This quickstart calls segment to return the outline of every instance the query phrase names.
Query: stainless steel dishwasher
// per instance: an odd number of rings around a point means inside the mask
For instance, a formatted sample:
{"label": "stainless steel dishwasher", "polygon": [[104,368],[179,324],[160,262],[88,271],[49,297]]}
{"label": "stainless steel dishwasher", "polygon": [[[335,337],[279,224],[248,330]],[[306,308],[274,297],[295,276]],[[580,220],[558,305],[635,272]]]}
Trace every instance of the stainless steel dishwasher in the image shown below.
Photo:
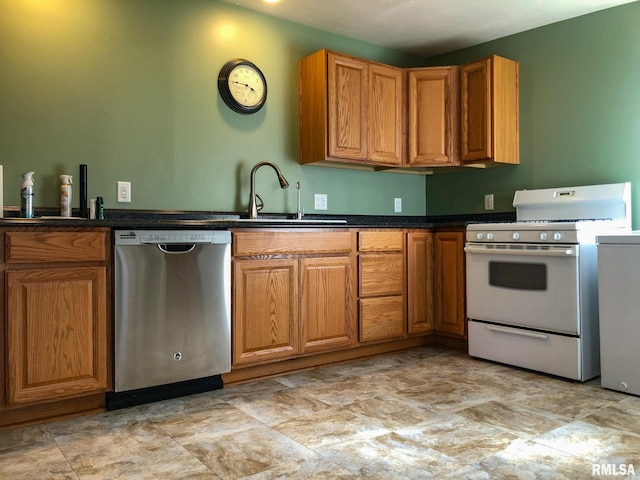
{"label": "stainless steel dishwasher", "polygon": [[148,230],[116,230],[115,235],[115,344],[114,365],[115,391],[107,396],[107,408],[114,409],[223,387],[220,375],[231,370],[230,304],[231,300],[231,234],[227,231],[207,230],[203,231],[183,230],[160,231]]}

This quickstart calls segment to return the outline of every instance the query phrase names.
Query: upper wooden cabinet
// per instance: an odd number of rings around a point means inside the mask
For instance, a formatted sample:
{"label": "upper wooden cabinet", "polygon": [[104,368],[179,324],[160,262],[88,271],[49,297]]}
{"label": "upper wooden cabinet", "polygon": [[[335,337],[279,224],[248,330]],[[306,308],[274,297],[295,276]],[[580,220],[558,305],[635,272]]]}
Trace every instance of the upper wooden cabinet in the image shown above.
{"label": "upper wooden cabinet", "polygon": [[447,166],[459,165],[459,126],[460,122],[459,97],[459,67],[433,67],[408,70],[408,155],[407,162],[409,167],[432,166]]}
{"label": "upper wooden cabinet", "polygon": [[301,60],[299,67],[300,103],[300,164],[324,163],[394,167],[402,165],[404,148],[403,129],[404,120],[403,95],[403,69],[388,66],[325,50],[321,50]]}
{"label": "upper wooden cabinet", "polygon": [[494,55],[488,58],[461,66],[461,157],[464,164],[478,166],[489,166],[501,164],[519,164],[519,121],[518,80],[519,70],[517,62]]}

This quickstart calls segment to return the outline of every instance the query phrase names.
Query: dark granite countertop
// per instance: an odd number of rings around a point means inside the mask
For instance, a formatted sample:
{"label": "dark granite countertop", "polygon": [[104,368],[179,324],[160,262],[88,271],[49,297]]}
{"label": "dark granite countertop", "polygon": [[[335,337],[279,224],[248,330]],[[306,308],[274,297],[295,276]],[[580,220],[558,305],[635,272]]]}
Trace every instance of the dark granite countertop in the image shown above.
{"label": "dark granite countertop", "polygon": [[91,220],[75,217],[70,218],[60,217],[54,209],[37,209],[35,218],[31,219],[18,218],[17,211],[5,211],[5,217],[0,219],[0,226],[13,226],[90,227],[102,226],[114,229],[173,229],[178,228],[203,229],[258,228],[334,228],[338,227],[349,228],[439,228],[464,226],[469,223],[514,221],[516,215],[512,212],[502,213],[437,216],[404,216],[390,215],[386,216],[366,215],[321,215],[313,214],[305,215],[302,220],[295,219],[292,215],[278,214],[268,214],[260,215],[257,221],[248,219],[246,213],[142,210],[105,210],[105,219]]}

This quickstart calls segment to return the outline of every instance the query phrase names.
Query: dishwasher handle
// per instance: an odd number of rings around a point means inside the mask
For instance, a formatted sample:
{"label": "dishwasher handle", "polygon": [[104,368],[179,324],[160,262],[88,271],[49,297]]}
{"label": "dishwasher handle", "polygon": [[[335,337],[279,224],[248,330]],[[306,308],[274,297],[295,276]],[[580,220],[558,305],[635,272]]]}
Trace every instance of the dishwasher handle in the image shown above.
{"label": "dishwasher handle", "polygon": [[196,245],[195,243],[193,244],[157,244],[158,249],[164,253],[177,255],[182,254],[186,254],[191,252],[195,249]]}

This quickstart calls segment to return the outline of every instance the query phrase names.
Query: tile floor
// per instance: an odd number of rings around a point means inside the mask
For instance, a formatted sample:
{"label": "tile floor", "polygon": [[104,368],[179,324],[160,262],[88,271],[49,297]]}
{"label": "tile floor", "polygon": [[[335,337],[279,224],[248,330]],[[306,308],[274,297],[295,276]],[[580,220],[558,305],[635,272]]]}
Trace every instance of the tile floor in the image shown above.
{"label": "tile floor", "polygon": [[640,398],[599,388],[598,380],[582,384],[470,358],[457,353],[430,348],[422,349],[263,380],[198,395],[53,423],[0,432],[0,479],[195,479],[457,479],[555,479],[622,478],[632,469],[640,479]]}

